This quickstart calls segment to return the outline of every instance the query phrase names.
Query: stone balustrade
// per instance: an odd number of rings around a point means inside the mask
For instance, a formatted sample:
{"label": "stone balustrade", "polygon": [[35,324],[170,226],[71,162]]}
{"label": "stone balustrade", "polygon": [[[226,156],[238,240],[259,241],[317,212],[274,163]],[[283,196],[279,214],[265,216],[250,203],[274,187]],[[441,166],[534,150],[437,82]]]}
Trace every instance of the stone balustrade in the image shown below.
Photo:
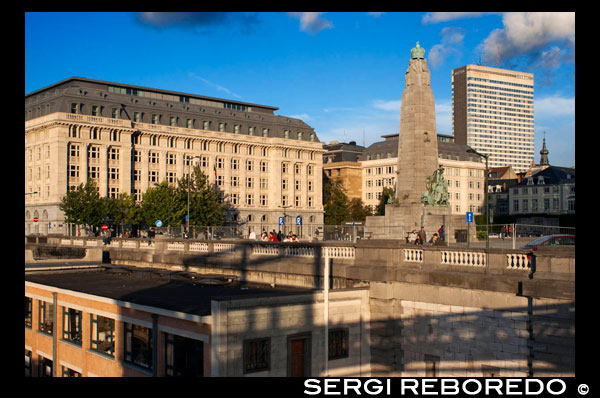
{"label": "stone balustrade", "polygon": [[[163,238],[153,239],[149,245],[147,239],[133,238],[113,238],[106,244],[99,238],[75,237],[49,237],[47,244],[85,248],[90,247],[114,250],[132,250],[152,256],[157,254],[170,255],[207,255],[217,253],[234,262],[239,258],[241,251],[246,250],[243,256],[273,258],[304,258],[308,261],[318,256],[341,260],[347,265],[411,268],[426,268],[447,269],[453,272],[482,272],[494,274],[527,275],[535,272],[546,277],[574,279],[574,254],[565,253],[555,256],[538,252],[534,253],[523,250],[499,249],[484,249],[453,247],[436,247],[401,244],[396,241],[374,240],[354,243],[348,242],[292,242],[260,242],[244,240],[227,241],[168,239]],[[538,266],[534,268],[533,263],[537,257]]]}

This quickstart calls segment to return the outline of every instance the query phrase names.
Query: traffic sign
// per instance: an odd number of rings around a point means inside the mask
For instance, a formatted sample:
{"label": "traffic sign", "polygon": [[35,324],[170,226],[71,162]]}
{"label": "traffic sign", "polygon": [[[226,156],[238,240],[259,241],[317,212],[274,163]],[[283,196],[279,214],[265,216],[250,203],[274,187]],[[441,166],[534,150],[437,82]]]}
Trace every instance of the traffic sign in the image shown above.
{"label": "traffic sign", "polygon": [[106,230],[104,231],[108,230],[108,228],[107,224],[103,224],[102,226],[102,230]]}
{"label": "traffic sign", "polygon": [[282,225],[284,225],[284,217],[279,217],[279,223],[280,227]]}
{"label": "traffic sign", "polygon": [[466,222],[468,223],[472,223],[473,221],[473,212],[467,212],[466,215]]}
{"label": "traffic sign", "polygon": [[38,221],[38,217],[34,217],[33,219],[34,220],[32,221],[37,223]]}
{"label": "traffic sign", "polygon": [[156,224],[157,227],[161,227],[162,226],[162,222],[161,220],[157,220],[155,224]]}
{"label": "traffic sign", "polygon": [[302,224],[302,218],[301,216],[297,216],[296,219],[296,225],[297,225],[301,226]]}

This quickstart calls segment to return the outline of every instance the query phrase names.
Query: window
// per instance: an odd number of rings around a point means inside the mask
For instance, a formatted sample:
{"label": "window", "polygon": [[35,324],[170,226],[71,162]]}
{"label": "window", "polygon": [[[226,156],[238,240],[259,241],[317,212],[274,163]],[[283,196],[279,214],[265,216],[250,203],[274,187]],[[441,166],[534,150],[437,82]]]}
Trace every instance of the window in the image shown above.
{"label": "window", "polygon": [[246,163],[246,170],[249,171],[253,171],[253,167],[254,163],[252,160],[247,160]]}
{"label": "window", "polygon": [[52,335],[53,333],[53,327],[54,323],[53,319],[54,315],[54,306],[51,302],[39,301],[39,331]]}
{"label": "window", "polygon": [[81,345],[82,337],[82,324],[81,326],[82,313],[81,311],[65,307],[63,307],[63,340],[67,340],[76,344]]}
{"label": "window", "polygon": [[330,330],[328,336],[328,359],[330,360],[348,357],[348,343],[349,329],[340,329],[338,330]]}
{"label": "window", "polygon": [[114,357],[114,320],[109,318],[94,314],[90,314],[90,331],[91,335],[90,340],[90,349],[107,355],[113,357]]}
{"label": "window", "polygon": [[69,368],[62,366],[62,377],[80,377],[82,376],[81,373]]}
{"label": "window", "polygon": [[29,350],[25,349],[25,377],[31,377],[32,375],[31,371],[32,359],[32,352]]}
{"label": "window", "polygon": [[180,377],[202,377],[204,374],[203,345],[202,341],[196,340],[175,335],[169,333],[165,333],[165,376]]}
{"label": "window", "polygon": [[32,326],[32,302],[33,300],[29,297],[25,297],[25,326],[31,328]]}
{"label": "window", "polygon": [[270,339],[268,338],[261,339],[245,340],[243,346],[243,359],[244,373],[249,373],[270,370]]}
{"label": "window", "polygon": [[125,335],[125,343],[124,350],[125,354],[124,359],[125,361],[148,369],[152,369],[152,329],[141,326],[136,324],[124,323]]}
{"label": "window", "polygon": [[40,356],[39,357],[39,373],[38,373],[40,377],[53,377],[53,361],[47,358]]}

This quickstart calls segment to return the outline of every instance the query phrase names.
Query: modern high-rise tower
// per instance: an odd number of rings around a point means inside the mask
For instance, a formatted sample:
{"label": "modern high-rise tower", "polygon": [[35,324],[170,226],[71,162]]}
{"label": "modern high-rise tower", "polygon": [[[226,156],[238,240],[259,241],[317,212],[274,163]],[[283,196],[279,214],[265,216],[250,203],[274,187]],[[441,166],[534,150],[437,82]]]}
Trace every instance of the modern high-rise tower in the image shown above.
{"label": "modern high-rise tower", "polygon": [[452,75],[453,105],[453,131],[456,143],[468,145],[477,151],[489,156],[489,167],[512,166],[516,172],[526,171],[534,158],[534,79],[533,74],[476,65],[467,65],[453,70]]}

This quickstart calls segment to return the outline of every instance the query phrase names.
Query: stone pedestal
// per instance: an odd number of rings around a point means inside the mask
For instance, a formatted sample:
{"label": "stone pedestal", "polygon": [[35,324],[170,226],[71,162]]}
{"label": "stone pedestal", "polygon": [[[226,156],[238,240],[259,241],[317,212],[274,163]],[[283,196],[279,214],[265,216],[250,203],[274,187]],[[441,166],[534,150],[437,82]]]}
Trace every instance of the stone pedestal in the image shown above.
{"label": "stone pedestal", "polygon": [[428,240],[443,224],[447,242],[454,243],[463,239],[469,233],[469,241],[475,241],[475,227],[469,228],[464,215],[452,215],[450,207],[435,207],[418,204],[407,206],[389,204],[385,206],[385,216],[368,216],[365,223],[365,234],[373,239],[395,239],[404,240],[407,234],[414,230],[419,231],[422,225],[424,227]]}

